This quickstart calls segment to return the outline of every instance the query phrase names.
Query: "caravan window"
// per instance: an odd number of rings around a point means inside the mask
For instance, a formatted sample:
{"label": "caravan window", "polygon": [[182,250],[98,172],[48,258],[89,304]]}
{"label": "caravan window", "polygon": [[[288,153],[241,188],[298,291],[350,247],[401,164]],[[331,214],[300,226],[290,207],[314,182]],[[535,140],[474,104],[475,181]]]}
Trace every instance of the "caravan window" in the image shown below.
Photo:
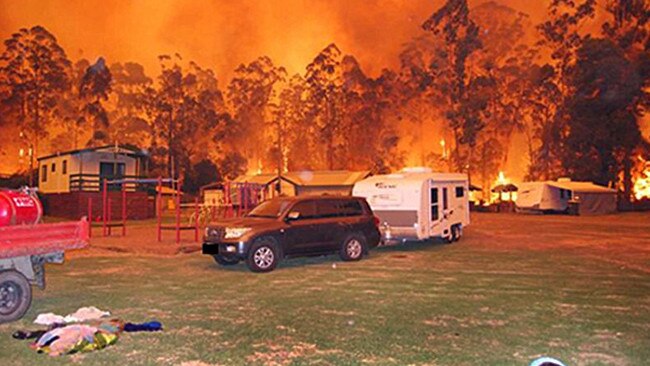
{"label": "caravan window", "polygon": [[444,187],[446,188],[443,188],[443,210],[447,210],[448,208],[448,188]]}
{"label": "caravan window", "polygon": [[455,189],[457,199],[458,198],[464,197],[464,187],[462,186],[457,186]]}
{"label": "caravan window", "polygon": [[431,212],[431,221],[435,221],[439,219],[439,215],[438,194],[438,188],[431,188],[430,192]]}
{"label": "caravan window", "polygon": [[41,180],[42,182],[46,182],[47,180],[47,164],[45,164],[42,166],[41,173]]}

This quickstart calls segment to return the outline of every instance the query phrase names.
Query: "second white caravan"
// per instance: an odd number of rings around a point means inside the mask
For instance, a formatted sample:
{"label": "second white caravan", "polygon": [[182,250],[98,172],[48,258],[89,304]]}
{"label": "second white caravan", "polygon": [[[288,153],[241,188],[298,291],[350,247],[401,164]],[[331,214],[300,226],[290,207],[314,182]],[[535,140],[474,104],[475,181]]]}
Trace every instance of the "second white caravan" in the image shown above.
{"label": "second white caravan", "polygon": [[409,240],[424,240],[438,237],[450,242],[460,239],[463,229],[470,224],[467,176],[463,174],[437,173],[425,168],[407,169],[394,174],[372,176],[355,184],[352,195],[366,198],[374,213],[380,220],[380,226],[384,242],[401,242]]}

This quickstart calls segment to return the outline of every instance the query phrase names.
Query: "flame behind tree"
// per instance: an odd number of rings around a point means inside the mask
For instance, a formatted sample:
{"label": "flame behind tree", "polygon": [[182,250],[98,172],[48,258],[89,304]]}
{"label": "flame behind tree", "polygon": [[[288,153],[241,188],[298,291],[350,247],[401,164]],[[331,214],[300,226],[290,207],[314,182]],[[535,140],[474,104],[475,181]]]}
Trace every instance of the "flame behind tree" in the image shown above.
{"label": "flame behind tree", "polygon": [[634,196],[636,200],[650,199],[650,161],[645,160],[640,156],[638,156],[639,163],[643,167],[639,175],[635,181],[633,186]]}

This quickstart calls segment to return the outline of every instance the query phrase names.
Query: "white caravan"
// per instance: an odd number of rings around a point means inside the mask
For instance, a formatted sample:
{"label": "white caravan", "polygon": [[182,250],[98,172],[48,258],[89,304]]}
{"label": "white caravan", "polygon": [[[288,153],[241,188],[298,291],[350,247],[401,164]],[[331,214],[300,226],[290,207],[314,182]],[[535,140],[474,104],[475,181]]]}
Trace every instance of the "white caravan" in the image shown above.
{"label": "white caravan", "polygon": [[566,178],[555,181],[529,182],[520,184],[516,204],[518,212],[539,212],[541,213],[552,212],[560,213],[568,211],[570,203],[578,203],[578,210],[577,214],[584,215],[607,214],[616,212],[617,208],[617,191],[606,187],[600,186],[590,182],[584,182],[572,181]]}
{"label": "white caravan", "polygon": [[374,213],[380,220],[380,226],[384,242],[391,242],[411,240],[425,240],[430,238],[439,237],[451,242],[459,239],[462,234],[462,229],[470,224],[467,176],[463,174],[437,173],[425,168],[407,169],[395,174],[373,176],[354,184],[353,195],[366,198]]}

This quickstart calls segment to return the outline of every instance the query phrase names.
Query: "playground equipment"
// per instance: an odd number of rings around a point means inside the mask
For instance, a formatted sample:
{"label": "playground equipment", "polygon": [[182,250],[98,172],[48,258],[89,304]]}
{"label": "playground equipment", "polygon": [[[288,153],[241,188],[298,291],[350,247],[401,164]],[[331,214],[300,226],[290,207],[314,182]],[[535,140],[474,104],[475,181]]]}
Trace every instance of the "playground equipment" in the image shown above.
{"label": "playground equipment", "polygon": [[[162,197],[163,179],[159,177],[157,188],[156,208],[157,212],[157,234],[158,242],[162,242],[162,230],[174,230],[176,243],[180,243],[181,231],[190,230],[194,230],[194,241],[199,241],[200,224],[199,220],[195,220],[193,224],[187,225],[181,225],[181,202],[180,198],[181,194],[180,189],[183,183],[183,179],[176,180],[172,179],[166,180],[171,184],[175,214],[175,220],[174,225],[162,225]],[[194,199],[194,215],[198,217],[199,207],[198,199]]]}
{"label": "playground equipment", "polygon": [[44,269],[44,263],[62,263],[64,259],[64,251],[70,249],[81,248],[87,245],[89,229],[88,223],[84,217],[79,222],[68,222],[48,224],[39,223],[42,213],[42,206],[33,189],[26,188],[21,190],[0,190],[0,323],[12,321],[21,318],[31,305],[32,295],[31,284],[38,285],[42,290],[45,286]]}
{"label": "playground equipment", "polygon": [[[190,203],[181,203],[181,188],[183,184],[183,179],[164,178],[160,177],[148,179],[127,179],[105,180],[102,183],[101,214],[100,223],[93,225],[102,227],[102,236],[112,236],[112,228],[121,228],[121,235],[125,237],[127,230],[126,221],[128,217],[127,192],[129,186],[148,184],[156,186],[156,196],[155,200],[157,228],[157,240],[161,243],[163,236],[162,231],[173,231],[175,235],[175,242],[180,243],[182,231],[194,231],[194,241],[199,241],[201,228],[210,222],[219,218],[241,217],[261,202],[272,197],[264,185],[249,183],[229,182],[222,185],[223,192],[221,202],[200,204],[199,199],[195,199]],[[170,204],[173,208],[173,224],[163,224],[164,193],[171,195]],[[116,194],[110,194],[111,188],[119,186],[119,209],[122,213],[117,221],[114,212]],[[93,224],[93,199],[88,197],[88,220]],[[183,223],[181,211],[188,208],[192,210],[187,223]],[[89,235],[93,235],[91,230]]]}

